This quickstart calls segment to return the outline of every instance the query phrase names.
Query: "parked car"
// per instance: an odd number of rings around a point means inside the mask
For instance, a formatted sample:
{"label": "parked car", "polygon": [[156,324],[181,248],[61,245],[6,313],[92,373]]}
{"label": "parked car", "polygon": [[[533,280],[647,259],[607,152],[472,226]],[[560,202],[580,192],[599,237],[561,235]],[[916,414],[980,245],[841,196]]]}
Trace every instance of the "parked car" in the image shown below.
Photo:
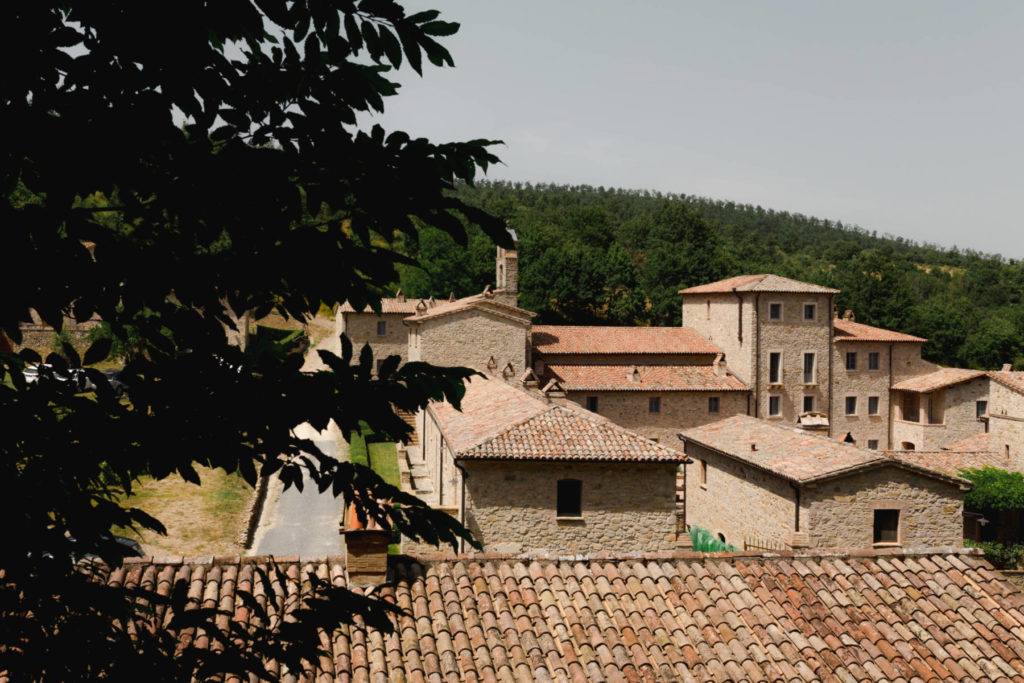
{"label": "parked car", "polygon": [[32,384],[41,381],[52,381],[80,392],[88,389],[91,384],[83,370],[76,368],[61,369],[49,364],[38,364],[25,367],[23,373],[27,383]]}

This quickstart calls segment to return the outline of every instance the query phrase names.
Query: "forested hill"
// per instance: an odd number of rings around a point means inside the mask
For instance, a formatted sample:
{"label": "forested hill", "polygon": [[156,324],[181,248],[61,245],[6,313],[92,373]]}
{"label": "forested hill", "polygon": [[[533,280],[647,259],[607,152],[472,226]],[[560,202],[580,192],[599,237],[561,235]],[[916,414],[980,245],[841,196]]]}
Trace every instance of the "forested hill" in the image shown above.
{"label": "forested hill", "polygon": [[[1019,262],[970,251],[934,247],[871,232],[835,221],[706,198],[601,188],[482,181],[476,188],[460,187],[458,193],[469,202],[507,218],[519,237],[521,306],[538,313],[538,323],[678,325],[681,317],[678,289],[739,274],[771,273],[841,289],[838,310],[853,309],[858,321],[927,337],[926,356],[939,363],[993,369],[1008,361],[1024,369],[1024,266]],[[404,270],[399,285],[411,296],[475,294],[494,281],[494,249],[482,232],[469,227],[469,250],[458,249],[450,238],[436,230],[424,230],[418,243],[404,246],[425,265],[426,270]]]}

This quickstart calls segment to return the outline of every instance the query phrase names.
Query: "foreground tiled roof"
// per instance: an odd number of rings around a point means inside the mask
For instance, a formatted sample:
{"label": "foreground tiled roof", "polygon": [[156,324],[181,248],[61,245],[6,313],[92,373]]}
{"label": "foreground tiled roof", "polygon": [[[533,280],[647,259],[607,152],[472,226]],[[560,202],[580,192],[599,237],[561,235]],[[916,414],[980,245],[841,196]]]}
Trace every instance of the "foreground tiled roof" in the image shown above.
{"label": "foreground tiled roof", "polygon": [[794,482],[804,484],[818,480],[831,478],[873,467],[894,466],[913,470],[930,477],[969,486],[969,482],[901,460],[883,452],[869,450],[810,433],[797,428],[778,426],[750,416],[738,415],[681,432],[685,439]]}
{"label": "foreground tiled roof", "polygon": [[793,293],[807,293],[838,294],[839,290],[810,283],[803,282],[771,274],[738,276],[681,290],[680,294],[726,293],[734,291]]}
{"label": "foreground tiled roof", "polygon": [[1018,371],[993,371],[986,373],[991,377],[1006,386],[1019,392],[1024,393],[1024,372]]}
{"label": "foreground tiled roof", "polygon": [[835,342],[883,342],[912,343],[925,343],[926,339],[907,334],[888,330],[859,323],[852,321],[837,318],[833,320]]}
{"label": "foreground tiled roof", "polygon": [[[416,308],[422,300],[426,306],[427,304],[426,300],[416,299],[400,299],[390,298],[381,298],[381,313],[388,314],[398,313],[411,315],[416,313]],[[347,301],[340,306],[339,311],[345,313],[354,313],[356,309]],[[367,306],[361,311],[368,314],[373,312],[371,307]]]}
{"label": "foreground tiled roof", "polygon": [[676,327],[557,326],[553,325],[537,325],[532,328],[532,343],[535,350],[544,355],[565,354],[579,355],[584,354],[701,354],[716,355],[722,350],[689,328]]}
{"label": "foreground tiled roof", "polygon": [[482,380],[478,378],[468,384],[461,411],[457,411],[448,404],[433,403],[430,408],[457,459],[556,460],[654,462],[678,462],[684,457],[681,451],[667,448],[573,404],[557,405],[536,397],[525,390],[508,384],[498,379]]}
{"label": "foreground tiled roof", "polygon": [[748,387],[734,375],[716,376],[713,366],[677,365],[556,365],[547,365],[547,370],[559,380],[559,384],[567,391],[712,391],[716,392],[739,391],[749,391]]}
{"label": "foreground tiled roof", "polygon": [[985,371],[957,368],[942,368],[933,372],[896,383],[892,388],[896,390],[926,393],[974,379],[985,375]]}
{"label": "foreground tiled roof", "polygon": [[[404,614],[391,617],[394,631],[386,634],[358,622],[322,634],[323,655],[302,671],[284,672],[272,661],[268,668],[292,681],[391,681],[851,681],[1018,680],[1024,676],[1024,597],[979,556],[965,552],[906,555],[893,552],[841,554],[662,553],[633,559],[599,558],[561,561],[493,556],[465,556],[416,562],[405,558],[393,563],[394,582],[374,589],[373,595],[399,606]],[[224,558],[214,563],[170,564],[130,561],[110,575],[110,584],[148,587],[167,594],[178,579],[187,583],[191,608],[216,607],[244,628],[251,613],[237,592],[248,589],[275,617],[286,621],[309,594],[312,575],[345,586],[344,556],[316,560],[278,559],[278,572],[268,571],[267,558]],[[202,634],[188,627],[174,637],[204,647]],[[172,616],[161,609],[157,626],[164,629]]]}
{"label": "foreground tiled roof", "polygon": [[957,475],[961,469],[992,467],[1005,470],[1015,470],[1008,458],[999,454],[987,451],[944,451],[891,451],[892,456],[911,464],[930,469]]}
{"label": "foreground tiled roof", "polygon": [[948,451],[967,452],[987,452],[990,448],[990,439],[988,433],[982,432],[945,446],[942,450]]}

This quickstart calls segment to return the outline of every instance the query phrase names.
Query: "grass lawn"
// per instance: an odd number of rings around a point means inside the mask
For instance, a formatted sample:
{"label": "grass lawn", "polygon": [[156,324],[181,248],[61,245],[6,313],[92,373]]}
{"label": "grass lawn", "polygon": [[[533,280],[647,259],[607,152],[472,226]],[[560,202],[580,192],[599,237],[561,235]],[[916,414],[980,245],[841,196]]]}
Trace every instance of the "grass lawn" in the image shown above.
{"label": "grass lawn", "polygon": [[[396,444],[392,442],[380,441],[373,441],[375,435],[367,426],[363,425],[360,433],[353,435],[349,449],[351,462],[368,466],[387,483],[400,488],[400,475],[398,465]],[[400,550],[400,543],[391,543],[388,550],[389,554],[398,554]]]}
{"label": "grass lawn", "polygon": [[144,479],[134,487],[132,497],[121,503],[139,508],[159,519],[167,528],[167,536],[162,536],[153,532],[139,533],[120,529],[117,533],[139,540],[146,555],[182,555],[192,557],[228,554],[240,554],[243,550],[238,541],[247,523],[246,511],[255,492],[238,474],[228,475],[224,471],[197,467],[203,486],[195,486],[174,475],[159,481]]}

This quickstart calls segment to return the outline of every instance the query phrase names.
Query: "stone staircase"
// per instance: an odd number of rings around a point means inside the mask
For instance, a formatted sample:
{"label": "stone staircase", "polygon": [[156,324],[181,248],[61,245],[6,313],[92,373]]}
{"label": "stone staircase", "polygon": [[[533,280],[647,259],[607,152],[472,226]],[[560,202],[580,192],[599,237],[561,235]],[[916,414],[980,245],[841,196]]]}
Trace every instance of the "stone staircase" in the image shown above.
{"label": "stone staircase", "polygon": [[396,414],[413,429],[407,447],[420,446],[420,436],[417,429],[416,418],[416,414],[408,411],[400,410],[395,409]]}

